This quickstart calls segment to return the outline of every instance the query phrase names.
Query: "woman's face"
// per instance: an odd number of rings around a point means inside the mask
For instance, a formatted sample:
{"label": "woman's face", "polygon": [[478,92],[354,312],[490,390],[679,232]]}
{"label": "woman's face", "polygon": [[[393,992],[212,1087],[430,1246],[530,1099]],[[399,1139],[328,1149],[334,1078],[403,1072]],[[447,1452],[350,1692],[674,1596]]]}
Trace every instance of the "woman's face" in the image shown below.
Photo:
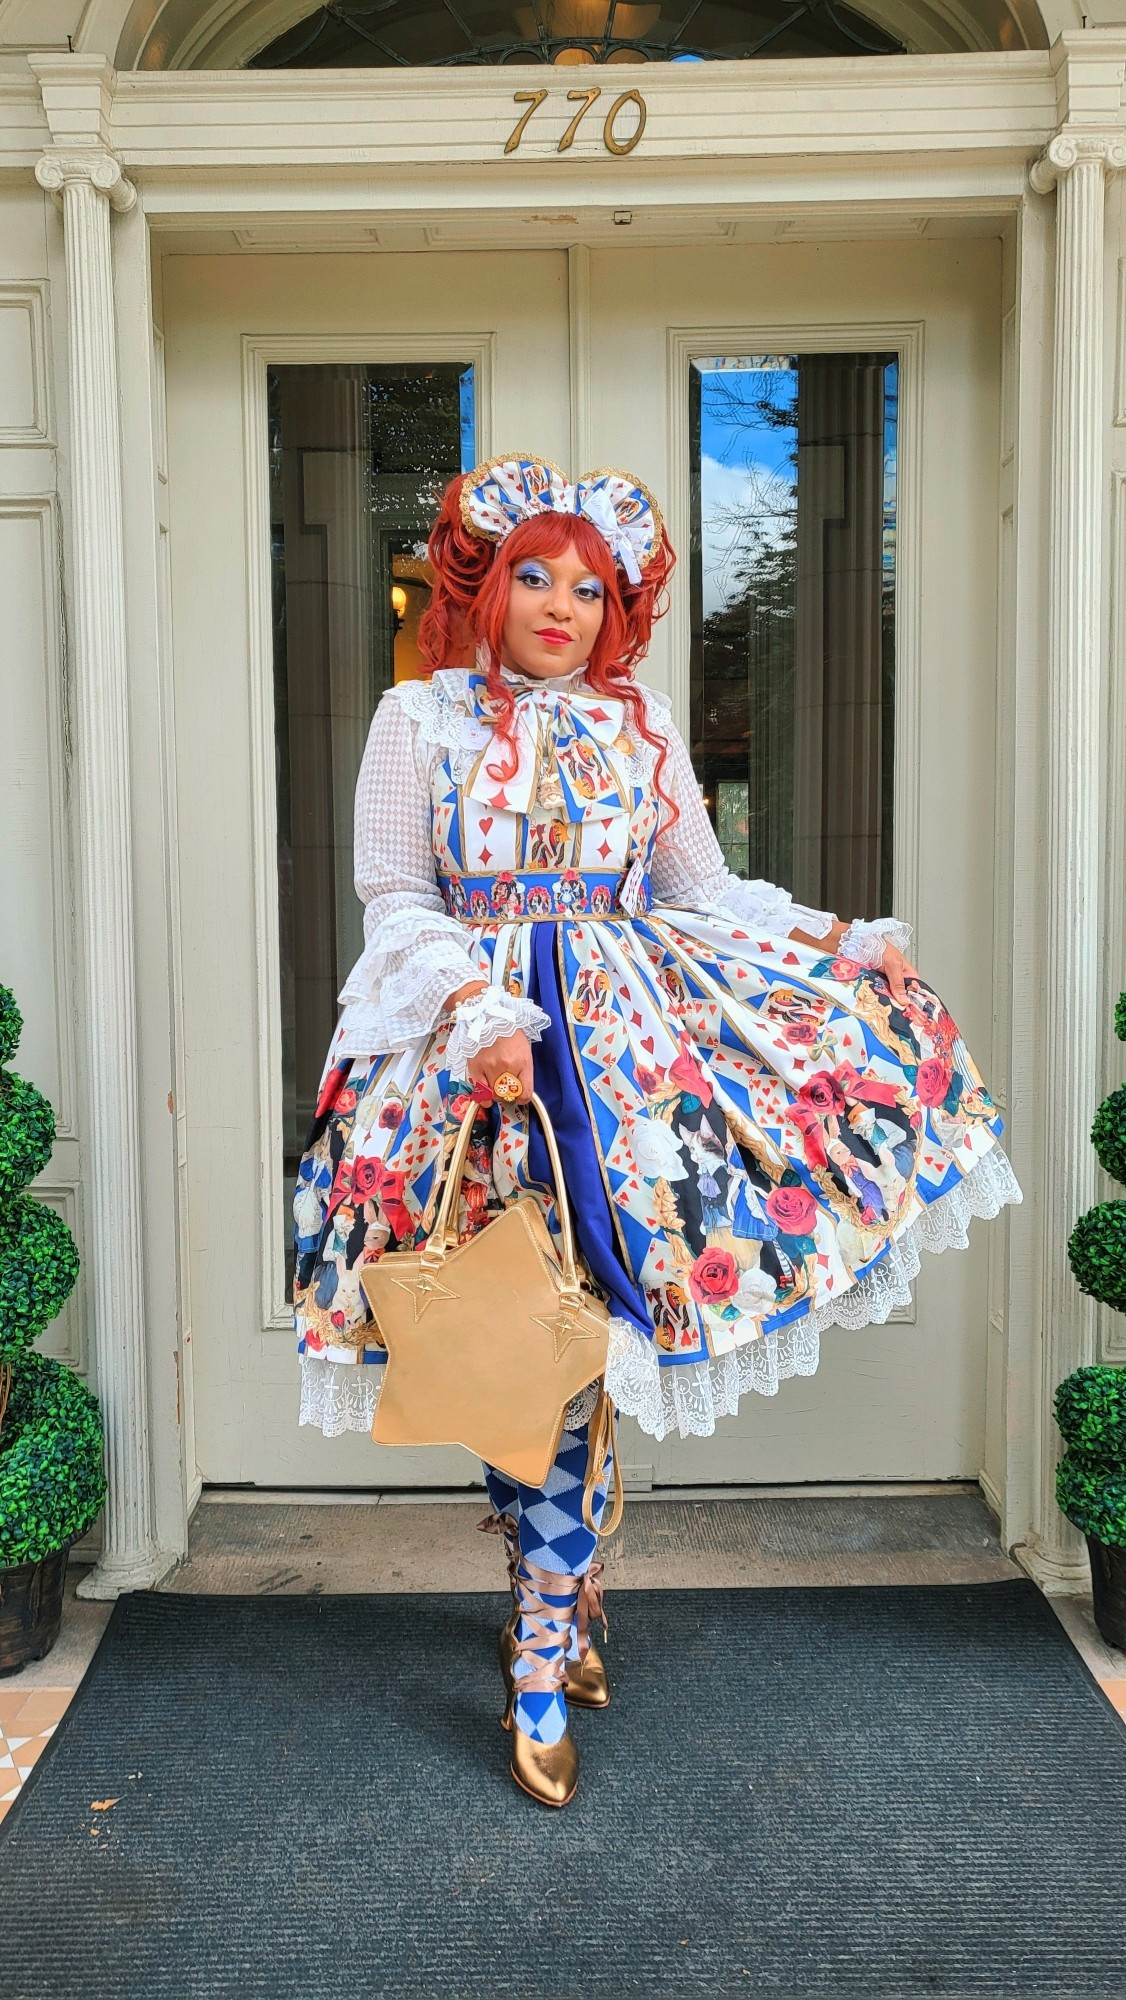
{"label": "woman's face", "polygon": [[501,640],[502,664],[537,679],[569,674],[588,660],[604,616],[604,585],[586,566],[574,546],[555,556],[531,556],[517,562],[513,568],[508,605]]}

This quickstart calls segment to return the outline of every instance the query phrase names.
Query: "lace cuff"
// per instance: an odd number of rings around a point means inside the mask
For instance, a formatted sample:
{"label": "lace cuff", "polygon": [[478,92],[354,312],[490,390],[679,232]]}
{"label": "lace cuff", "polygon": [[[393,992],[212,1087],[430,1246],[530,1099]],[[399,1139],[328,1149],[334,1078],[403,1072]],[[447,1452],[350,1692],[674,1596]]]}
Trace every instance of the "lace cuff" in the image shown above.
{"label": "lace cuff", "polygon": [[496,1042],[522,1029],[531,1041],[538,1041],[551,1024],[549,1016],[533,1002],[494,986],[487,987],[459,1003],[454,1013],[454,1026],[447,1045],[446,1062],[452,1074],[464,1075],[468,1061]]}
{"label": "lace cuff", "polygon": [[870,921],[854,920],[842,935],[837,947],[838,956],[871,969],[881,967],[887,946],[891,945],[906,955],[911,945],[912,931],[908,924],[893,918],[881,918]]}
{"label": "lace cuff", "polygon": [[358,1052],[391,1051],[406,1048],[415,1040],[435,1030],[450,993],[482,973],[470,937],[463,926],[443,913],[416,903],[391,912],[376,925],[364,951],[351,970],[338,998],[345,1008],[343,1049]]}

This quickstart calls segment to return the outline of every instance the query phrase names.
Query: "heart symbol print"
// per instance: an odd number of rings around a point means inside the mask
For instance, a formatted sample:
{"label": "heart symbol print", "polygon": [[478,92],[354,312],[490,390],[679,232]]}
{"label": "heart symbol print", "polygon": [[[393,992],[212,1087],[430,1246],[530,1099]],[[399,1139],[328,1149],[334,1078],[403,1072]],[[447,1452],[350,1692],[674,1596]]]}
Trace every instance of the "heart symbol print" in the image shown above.
{"label": "heart symbol print", "polygon": [[650,1036],[642,1039],[641,1045],[644,1050],[651,1055],[654,1053],[655,1045],[653,1036]]}
{"label": "heart symbol print", "polygon": [[493,816],[481,817],[478,823],[481,832],[485,835],[490,831],[493,823]]}
{"label": "heart symbol print", "polygon": [[798,965],[800,961],[796,954],[792,953],[787,953],[782,961],[784,965]]}

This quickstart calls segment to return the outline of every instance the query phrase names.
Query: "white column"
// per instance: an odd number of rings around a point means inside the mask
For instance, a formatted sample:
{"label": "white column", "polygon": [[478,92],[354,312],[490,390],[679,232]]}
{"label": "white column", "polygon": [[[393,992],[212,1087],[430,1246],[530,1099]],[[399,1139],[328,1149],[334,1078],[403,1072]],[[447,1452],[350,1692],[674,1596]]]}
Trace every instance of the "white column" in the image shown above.
{"label": "white column", "polygon": [[149,1585],[169,1566],[155,1547],[152,1520],[146,1354],[143,1303],[136,1013],[134,974],[130,779],[121,472],[110,209],[131,209],[137,196],[112,154],[94,147],[44,153],[35,167],[39,185],[61,196],[66,241],[68,389],[72,465],[69,490],[71,649],[76,695],[82,952],[85,990],[86,1184],[88,1190],[86,1263],[109,1489],[103,1517],[103,1553],[96,1567],[78,1586],[80,1595],[106,1598]]}
{"label": "white column", "polygon": [[1054,356],[1050,492],[1048,813],[1045,852],[1047,911],[1045,941],[1046,1125],[1041,1302],[1041,1433],[1029,1565],[1043,1584],[1058,1588],[1085,1584],[1088,1568],[1082,1541],[1056,1506],[1054,1485],[1060,1445],[1052,1414],[1055,1387],[1072,1369],[1097,1359],[1096,1308],[1075,1284],[1065,1248],[1076,1219],[1096,1198],[1095,1160],[1089,1131],[1096,1106],[1105,1023],[1100,1018],[1099,925],[1102,841],[1101,803],[1105,474],[1104,341],[1104,210],[1107,173],[1126,166],[1126,135],[1081,129],[1059,133],[1030,173],[1039,194],[1057,188]]}

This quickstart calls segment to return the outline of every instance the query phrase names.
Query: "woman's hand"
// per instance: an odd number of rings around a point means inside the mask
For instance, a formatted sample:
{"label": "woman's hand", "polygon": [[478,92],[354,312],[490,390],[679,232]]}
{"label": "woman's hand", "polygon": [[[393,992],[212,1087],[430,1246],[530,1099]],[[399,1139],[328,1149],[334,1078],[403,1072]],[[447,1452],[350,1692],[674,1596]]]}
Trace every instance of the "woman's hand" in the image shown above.
{"label": "woman's hand", "polygon": [[[893,999],[899,1007],[907,1003],[906,982],[907,977],[920,978],[918,970],[897,947],[885,941],[882,956],[878,969],[886,979]],[[827,954],[835,953],[850,926],[848,921],[836,919],[828,932],[819,939],[795,929],[789,933],[791,939]]]}
{"label": "woman's hand", "polygon": [[472,1085],[482,1084],[492,1093],[496,1079],[506,1072],[518,1079],[521,1085],[520,1096],[515,1100],[503,1099],[501,1103],[529,1101],[534,1087],[533,1060],[531,1043],[523,1030],[517,1030],[515,1034],[497,1041],[470,1058],[468,1065],[468,1079]]}
{"label": "woman's hand", "polygon": [[887,943],[879,970],[887,981],[894,1001],[901,1006],[907,1005],[907,995],[905,982],[907,977],[920,978],[916,967],[894,945]]}
{"label": "woman's hand", "polygon": [[[534,1087],[532,1045],[524,1030],[517,1030],[513,1035],[497,1040],[470,1058],[467,1067],[467,1078],[472,1086],[481,1086],[492,1095],[495,1079],[506,1072],[518,1078],[522,1087],[519,1098],[503,1102],[528,1102]],[[447,1007],[452,1011],[460,1001],[486,989],[487,982],[474,979],[448,996]]]}

